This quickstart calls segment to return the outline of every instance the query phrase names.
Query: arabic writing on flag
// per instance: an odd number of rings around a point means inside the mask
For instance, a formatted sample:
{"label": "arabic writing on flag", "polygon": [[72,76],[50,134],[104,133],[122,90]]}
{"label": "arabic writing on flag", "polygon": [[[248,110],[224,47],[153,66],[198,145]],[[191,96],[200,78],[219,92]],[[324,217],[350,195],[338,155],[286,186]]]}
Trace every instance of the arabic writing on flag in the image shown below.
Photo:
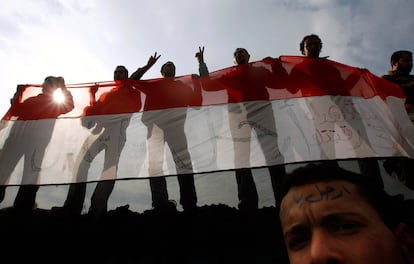
{"label": "arabic writing on flag", "polygon": [[45,101],[33,104],[33,98],[41,96],[42,85],[29,84],[24,86],[19,96],[2,119],[0,134],[0,184],[12,185],[31,184],[60,184],[117,179],[145,178],[190,173],[198,173],[329,159],[343,159],[399,156],[414,157],[414,128],[404,108],[404,95],[399,87],[363,69],[352,67],[326,59],[313,59],[295,56],[283,56],[276,59],[267,59],[219,70],[202,77],[192,75],[136,81],[86,83],[67,86],[71,102],[71,110],[60,110],[69,102]]}

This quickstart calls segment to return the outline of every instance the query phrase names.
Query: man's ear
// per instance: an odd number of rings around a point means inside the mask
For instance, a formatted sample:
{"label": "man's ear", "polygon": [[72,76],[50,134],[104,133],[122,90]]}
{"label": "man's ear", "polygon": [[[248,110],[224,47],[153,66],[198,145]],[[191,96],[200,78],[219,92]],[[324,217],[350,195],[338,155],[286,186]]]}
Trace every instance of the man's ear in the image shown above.
{"label": "man's ear", "polygon": [[391,66],[392,70],[396,70],[398,66],[398,64],[399,62],[395,60],[392,60],[391,62]]}
{"label": "man's ear", "polygon": [[400,223],[394,230],[394,234],[395,234],[405,254],[409,264],[414,264],[414,226],[410,225],[406,223]]}

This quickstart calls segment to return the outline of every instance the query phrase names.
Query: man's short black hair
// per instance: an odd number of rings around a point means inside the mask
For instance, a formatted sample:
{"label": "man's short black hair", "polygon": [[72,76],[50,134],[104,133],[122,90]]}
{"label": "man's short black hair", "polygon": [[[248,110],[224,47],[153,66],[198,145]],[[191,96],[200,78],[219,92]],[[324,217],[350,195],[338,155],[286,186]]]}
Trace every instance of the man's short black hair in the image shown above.
{"label": "man's short black hair", "polygon": [[163,69],[168,65],[172,65],[170,64],[174,65],[175,68],[175,66],[173,62],[172,61],[168,61],[164,63],[161,67],[160,71],[161,73],[165,70]]}
{"label": "man's short black hair", "polygon": [[316,38],[320,43],[320,48],[322,51],[322,42],[319,36],[315,34],[312,34],[305,36],[300,43],[300,48],[301,54],[304,54],[305,46],[305,41],[310,38]]}
{"label": "man's short black hair", "polygon": [[342,180],[352,183],[357,186],[361,195],[372,205],[387,226],[392,229],[399,223],[402,221],[402,209],[404,197],[401,195],[391,196],[382,188],[370,182],[369,177],[347,170],[333,164],[320,162],[322,163],[311,163],[298,168],[294,170],[286,176],[282,185],[280,200],[281,201],[291,188],[295,186],[301,186],[307,184],[319,182],[325,182],[335,180]]}
{"label": "man's short black hair", "polygon": [[233,54],[234,58],[236,56],[237,52],[242,51],[243,51],[248,54],[249,54],[247,50],[248,49],[242,48],[236,48]]}
{"label": "man's short black hair", "polygon": [[403,54],[409,54],[412,58],[412,52],[407,50],[400,50],[393,52],[390,59],[391,66],[392,66],[394,61],[398,62],[401,58],[402,58]]}
{"label": "man's short black hair", "polygon": [[123,65],[120,65],[116,66],[116,69],[120,69],[119,68],[125,71],[126,75],[129,76],[128,69]]}

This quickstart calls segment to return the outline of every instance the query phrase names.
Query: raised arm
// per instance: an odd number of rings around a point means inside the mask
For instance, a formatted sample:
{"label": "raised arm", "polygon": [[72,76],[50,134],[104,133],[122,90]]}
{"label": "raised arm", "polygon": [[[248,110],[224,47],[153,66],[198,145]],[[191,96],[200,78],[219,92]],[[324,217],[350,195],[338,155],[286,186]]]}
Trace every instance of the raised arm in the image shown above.
{"label": "raised arm", "polygon": [[26,85],[17,85],[16,91],[14,95],[10,100],[11,105],[12,104],[17,100],[17,102],[20,102],[22,93],[26,87]]}
{"label": "raised arm", "polygon": [[195,56],[197,59],[199,63],[199,75],[202,76],[208,76],[209,74],[209,72],[206,63],[204,61],[204,45],[203,47],[199,47],[199,51],[195,54]]}
{"label": "raised arm", "polygon": [[64,96],[64,100],[60,106],[59,108],[60,110],[60,114],[64,114],[69,112],[73,110],[74,108],[74,103],[72,93],[67,89],[64,78],[62,77],[57,77],[58,87],[60,87],[63,95]]}
{"label": "raised arm", "polygon": [[148,59],[148,61],[146,65],[142,67],[137,69],[132,75],[131,73],[130,79],[135,80],[140,80],[145,73],[153,66],[160,57],[162,55],[158,55],[157,57],[157,52],[155,52],[155,54]]}

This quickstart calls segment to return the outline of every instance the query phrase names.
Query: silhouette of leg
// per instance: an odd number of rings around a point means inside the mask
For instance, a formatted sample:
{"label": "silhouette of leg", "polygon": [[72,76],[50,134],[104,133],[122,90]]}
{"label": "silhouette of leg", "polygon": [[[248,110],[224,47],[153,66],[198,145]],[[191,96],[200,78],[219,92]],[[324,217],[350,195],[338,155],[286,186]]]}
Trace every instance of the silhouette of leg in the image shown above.
{"label": "silhouette of leg", "polygon": [[237,169],[235,171],[238,190],[239,205],[238,206],[240,210],[258,209],[258,196],[256,187],[251,170],[245,168],[243,169]]}
{"label": "silhouette of leg", "polygon": [[91,205],[88,214],[90,214],[98,216],[103,214],[107,212],[107,203],[110,196],[113,190],[115,184],[115,180],[111,180],[107,181],[102,181],[98,182],[94,191],[91,198]]}
{"label": "silhouette of leg", "polygon": [[193,174],[181,174],[183,175],[178,175],[178,179],[180,191],[180,203],[182,206],[184,210],[191,210],[196,208],[197,198],[195,186],[194,182],[194,178]]}
{"label": "silhouette of leg", "polygon": [[0,185],[0,204],[4,199],[5,198],[6,186],[4,185]]}
{"label": "silhouette of leg", "polygon": [[85,197],[86,190],[87,184],[86,182],[83,182],[79,183],[74,183],[70,185],[68,192],[67,197],[64,203],[63,210],[68,213],[75,214],[81,214]]}
{"label": "silhouette of leg", "polygon": [[[22,138],[20,133],[14,132],[15,124],[9,136],[6,140],[0,152],[0,162],[1,166],[0,175],[0,184],[7,184],[10,177],[17,164],[21,159],[24,156],[25,159],[31,152],[27,149],[28,142],[28,138]],[[7,185],[0,185],[0,203],[4,200],[6,192]],[[24,165],[25,163],[24,173],[26,168],[31,166],[25,165],[27,164],[26,159]],[[17,127],[16,129],[21,130]]]}
{"label": "silhouette of leg", "polygon": [[155,208],[162,208],[166,206],[168,206],[168,193],[167,189],[166,180],[164,177],[153,177],[149,180],[152,197],[152,206]]}
{"label": "silhouette of leg", "polygon": [[275,166],[271,166],[268,168],[270,176],[273,191],[275,200],[275,205],[278,206],[281,198],[281,186],[286,176],[286,172],[285,165],[273,165]]}
{"label": "silhouette of leg", "polygon": [[67,197],[64,203],[63,208],[58,207],[54,207],[51,209],[61,210],[65,213],[72,215],[80,215],[82,212],[85,197],[86,193],[88,173],[92,162],[97,155],[103,150],[105,149],[106,145],[101,142],[102,135],[98,137],[95,135],[90,135],[85,140],[75,162],[73,174],[75,179],[75,183],[70,184],[68,192]]}
{"label": "silhouette of leg", "polygon": [[19,189],[14,202],[14,208],[27,211],[34,209],[37,191],[38,191],[39,187],[38,185],[21,185]]}
{"label": "silhouette of leg", "polygon": [[402,177],[404,185],[406,186],[412,190],[414,190],[414,174],[413,176],[414,168],[414,160],[410,158],[405,157],[401,157],[401,159],[403,166],[402,170],[403,172],[403,177]]}

